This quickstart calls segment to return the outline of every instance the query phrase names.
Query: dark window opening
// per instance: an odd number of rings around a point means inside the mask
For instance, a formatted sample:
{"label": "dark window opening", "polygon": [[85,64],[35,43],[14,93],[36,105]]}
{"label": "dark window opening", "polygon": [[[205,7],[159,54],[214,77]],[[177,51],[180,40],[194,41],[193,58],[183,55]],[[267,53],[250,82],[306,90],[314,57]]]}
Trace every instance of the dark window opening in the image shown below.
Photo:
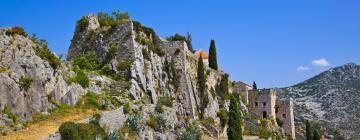
{"label": "dark window opening", "polygon": [[275,107],[275,113],[277,114],[279,111],[279,106],[277,104]]}
{"label": "dark window opening", "polygon": [[266,106],[266,102],[263,102],[263,106]]}
{"label": "dark window opening", "polygon": [[283,118],[286,118],[286,114],[282,114]]}
{"label": "dark window opening", "polygon": [[258,106],[258,102],[255,102],[255,106]]}

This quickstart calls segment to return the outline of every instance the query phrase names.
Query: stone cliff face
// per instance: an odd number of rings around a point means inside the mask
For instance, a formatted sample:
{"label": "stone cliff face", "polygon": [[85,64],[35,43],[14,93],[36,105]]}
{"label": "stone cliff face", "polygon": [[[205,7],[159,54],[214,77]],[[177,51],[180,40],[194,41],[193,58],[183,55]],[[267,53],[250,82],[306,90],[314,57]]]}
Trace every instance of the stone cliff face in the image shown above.
{"label": "stone cliff face", "polygon": [[[74,73],[67,68],[63,63],[55,70],[48,62],[37,55],[34,49],[41,47],[28,38],[20,35],[6,35],[6,31],[11,29],[9,28],[5,28],[0,30],[0,65],[1,69],[0,76],[0,110],[8,109],[19,117],[20,121],[27,121],[31,119],[31,115],[35,113],[45,112],[49,109],[53,107],[53,105],[50,101],[52,100],[70,104],[75,104],[77,98],[84,93],[84,89],[79,85],[66,83],[64,75],[73,75]],[[11,123],[11,121],[5,121],[8,116],[0,113],[0,126]]]}
{"label": "stone cliff face", "polygon": [[[23,35],[14,34],[9,36],[6,32],[11,28],[0,29],[0,126],[13,124],[10,114],[5,114],[10,112],[14,114],[23,122],[31,120],[34,113],[48,114],[48,109],[56,108],[58,103],[63,103],[74,106],[85,92],[92,92],[98,94],[108,93],[113,96],[122,104],[128,102],[132,104],[131,109],[138,110],[141,117],[142,124],[146,124],[149,117],[156,109],[159,99],[165,97],[174,103],[171,107],[163,107],[165,116],[167,120],[166,131],[160,132],[146,125],[141,128],[139,135],[141,139],[172,139],[183,132],[191,122],[199,119],[200,96],[198,92],[197,77],[198,58],[188,48],[186,43],[182,41],[166,41],[160,38],[150,29],[135,21],[125,20],[115,26],[101,26],[96,15],[88,15],[84,23],[78,23],[67,56],[68,61],[60,61],[56,67],[48,59],[49,55],[39,57],[38,50],[47,46],[33,39]],[[228,109],[229,102],[219,97],[215,90],[226,73],[210,69],[207,65],[205,69],[206,79],[206,92],[208,103],[204,112],[204,118],[211,118],[215,124],[206,124],[200,128],[215,139],[222,132],[217,114],[220,108]],[[84,87],[71,80],[77,75],[75,61],[78,58],[90,53],[102,64],[106,66],[120,78],[116,79],[111,76],[100,76],[98,70],[85,72],[90,81],[89,87]],[[100,124],[108,133],[123,127],[130,114],[124,113],[123,107],[101,114]]]}
{"label": "stone cliff face", "polygon": [[[141,101],[145,104],[139,105],[135,105],[135,108],[141,106],[143,112],[152,112],[159,97],[168,97],[172,99],[174,103],[173,107],[168,109],[169,113],[168,117],[172,118],[171,127],[174,131],[175,125],[184,128],[186,118],[191,120],[198,119],[199,115],[198,109],[200,101],[197,86],[197,64],[198,58],[189,50],[185,42],[179,41],[169,42],[147,33],[139,29],[147,27],[139,27],[138,23],[128,20],[121,24],[114,27],[101,27],[97,20],[97,16],[92,15],[88,16],[89,22],[85,28],[78,25],[68,53],[68,60],[72,60],[75,58],[92,51],[97,53],[95,55],[112,68],[112,70],[124,74],[127,79],[131,84],[130,89],[124,93],[130,96],[136,101]],[[205,111],[204,116],[214,118],[218,125],[219,121],[216,115],[221,105],[218,98],[212,89],[214,90],[225,73],[219,72],[206,67],[207,83],[207,91],[209,103]],[[120,112],[122,109],[103,114],[103,121],[100,123],[105,127],[111,130],[120,128],[128,116]],[[119,67],[119,63],[124,61],[131,64],[130,68],[125,70]],[[116,50],[115,56],[108,59],[107,55],[110,50]],[[148,136],[149,130],[144,130],[142,134]],[[156,43],[142,43],[142,40]],[[224,102],[223,106],[227,107],[228,102]],[[144,102],[150,97],[151,102]],[[114,116],[125,116],[120,119]],[[144,121],[145,119],[150,115],[144,115]]]}

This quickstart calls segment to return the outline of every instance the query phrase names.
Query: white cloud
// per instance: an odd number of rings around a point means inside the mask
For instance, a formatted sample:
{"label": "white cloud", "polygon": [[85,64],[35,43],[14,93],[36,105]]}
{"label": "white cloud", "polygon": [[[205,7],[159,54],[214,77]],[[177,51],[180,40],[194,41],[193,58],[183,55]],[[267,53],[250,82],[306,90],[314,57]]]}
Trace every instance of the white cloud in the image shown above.
{"label": "white cloud", "polygon": [[300,66],[295,70],[300,71],[306,71],[310,69],[309,67],[304,66]]}
{"label": "white cloud", "polygon": [[314,66],[325,67],[330,66],[330,63],[324,58],[320,58],[322,59],[317,59],[312,61],[312,63]]}

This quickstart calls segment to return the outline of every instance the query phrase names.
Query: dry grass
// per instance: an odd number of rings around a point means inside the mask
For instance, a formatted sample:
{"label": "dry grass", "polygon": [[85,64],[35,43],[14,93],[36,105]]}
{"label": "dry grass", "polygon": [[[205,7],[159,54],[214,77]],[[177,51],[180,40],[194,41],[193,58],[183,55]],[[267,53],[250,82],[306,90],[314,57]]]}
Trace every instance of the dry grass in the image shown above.
{"label": "dry grass", "polygon": [[29,124],[26,128],[21,130],[15,131],[6,135],[7,136],[0,136],[0,140],[38,140],[49,135],[50,134],[57,132],[60,125],[65,122],[70,121],[79,121],[86,118],[90,117],[95,114],[99,112],[100,111],[94,110],[86,110],[78,108],[69,108],[71,109],[66,109],[66,111],[56,112],[48,117],[44,117],[40,119],[30,123]]}

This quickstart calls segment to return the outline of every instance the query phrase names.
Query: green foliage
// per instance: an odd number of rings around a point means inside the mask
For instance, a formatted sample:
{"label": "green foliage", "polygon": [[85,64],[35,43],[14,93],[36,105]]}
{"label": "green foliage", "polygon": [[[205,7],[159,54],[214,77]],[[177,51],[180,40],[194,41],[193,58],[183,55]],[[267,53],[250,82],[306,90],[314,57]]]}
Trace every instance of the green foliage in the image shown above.
{"label": "green foliage", "polygon": [[87,27],[89,23],[89,17],[88,16],[85,16],[81,17],[81,19],[77,21],[79,28],[79,30],[80,32],[85,30]]}
{"label": "green foliage", "polygon": [[320,140],[321,137],[318,131],[316,130],[314,130],[313,133],[313,139],[311,140]]}
{"label": "green foliage", "polygon": [[39,46],[34,48],[36,55],[40,57],[42,59],[48,62],[52,68],[56,69],[60,67],[61,63],[61,61],[55,54],[51,52],[49,48],[47,46],[47,42],[44,40],[39,40],[41,41],[36,41],[37,44],[39,44]]}
{"label": "green foliage", "polygon": [[262,138],[268,138],[272,136],[272,131],[270,129],[263,126],[261,127],[260,128],[259,137]]}
{"label": "green foliage", "polygon": [[139,121],[140,123],[140,119],[138,115],[133,114],[129,116],[126,122],[127,127],[129,127],[133,132],[138,133],[141,127]]}
{"label": "green foliage", "polygon": [[101,68],[100,73],[102,75],[108,76],[112,76],[116,73],[107,65],[105,65]]}
{"label": "green foliage", "polygon": [[172,101],[171,97],[165,96],[163,97],[159,97],[157,103],[163,105],[164,105],[171,108],[172,106],[173,108],[173,99]]}
{"label": "green foliage", "polygon": [[23,90],[27,91],[29,88],[32,82],[33,82],[32,78],[28,77],[21,76],[19,80],[20,89]]}
{"label": "green foliage", "polygon": [[85,70],[95,70],[99,69],[101,64],[100,63],[98,57],[97,57],[95,52],[94,51],[90,51],[92,52],[89,52],[85,54],[83,54],[73,59],[73,61],[74,65],[79,67],[80,69]]}
{"label": "green foliage", "polygon": [[116,67],[118,70],[122,71],[126,71],[130,70],[132,62],[128,61],[130,60],[126,61],[124,60],[120,60]]}
{"label": "green foliage", "polygon": [[143,56],[145,59],[150,61],[151,60],[150,55],[147,49],[143,48],[142,51]]}
{"label": "green foliage", "polygon": [[13,36],[17,34],[17,35],[21,35],[22,36],[27,37],[28,35],[24,29],[25,28],[19,27],[12,27],[11,29],[7,30],[6,30],[5,34],[8,36]]}
{"label": "green foliage", "polygon": [[149,48],[150,50],[159,56],[162,57],[165,55],[165,52],[161,50],[163,49],[159,48],[161,47],[157,45],[156,46],[150,45]]}
{"label": "green foliage", "polygon": [[112,12],[112,14],[111,15],[107,13],[101,12],[97,14],[100,26],[102,27],[109,26],[113,27],[121,24],[123,20],[128,20],[130,18],[127,12],[122,12],[119,10]]}
{"label": "green foliage", "polygon": [[195,126],[191,126],[186,130],[187,131],[183,133],[177,137],[177,140],[200,140],[202,135],[201,130],[201,129]]}
{"label": "green foliage", "polygon": [[227,130],[228,140],[242,140],[242,126],[243,120],[242,115],[240,111],[239,102],[234,96],[230,96],[230,100],[229,115],[228,126]]}
{"label": "green foliage", "polygon": [[255,81],[253,81],[253,90],[257,90],[257,86]]}
{"label": "green foliage", "polygon": [[8,118],[13,120],[14,123],[17,122],[17,116],[11,112],[10,108],[9,107],[5,105],[3,110],[2,113],[7,115]]}
{"label": "green foliage", "polygon": [[307,120],[306,121],[306,139],[308,140],[312,140],[313,136],[312,135],[312,130],[310,122]]}
{"label": "green foliage", "polygon": [[198,61],[197,78],[197,82],[199,95],[200,101],[200,118],[203,118],[204,111],[207,106],[208,102],[208,96],[205,90],[206,88],[206,79],[205,70],[202,57],[199,57]]}
{"label": "green foliage", "polygon": [[165,126],[166,128],[166,124],[167,120],[164,114],[155,112],[156,113],[151,114],[148,121],[147,122],[148,126],[156,130],[160,130],[164,128]]}
{"label": "green foliage", "polygon": [[[159,39],[157,35],[153,29],[148,27],[146,27],[142,25],[141,24],[141,23],[137,21],[133,21],[133,23],[134,29],[136,33],[136,37],[135,40],[141,44],[143,45],[152,46],[157,44],[157,42]],[[146,36],[146,38],[141,38],[140,34],[141,32],[145,34]]]}
{"label": "green foliage", "polygon": [[131,109],[130,103],[128,101],[123,107],[123,112],[126,114],[130,113]]}
{"label": "green foliage", "polygon": [[218,113],[217,114],[218,118],[219,117],[222,129],[223,128],[225,128],[225,127],[228,122],[229,116],[228,115],[228,111],[225,109],[220,109]]}
{"label": "green foliage", "polygon": [[212,38],[210,45],[209,52],[209,67],[215,70],[218,70],[217,55],[215,44],[215,42]]}
{"label": "green foliage", "polygon": [[87,88],[89,86],[90,82],[90,80],[88,78],[87,74],[82,70],[77,70],[76,73],[76,77],[75,75],[74,82],[75,82],[79,84],[84,88]]}
{"label": "green foliage", "polygon": [[61,139],[64,140],[85,140],[85,139],[89,140],[95,137],[105,137],[106,135],[105,131],[101,128],[98,122],[98,119],[100,118],[96,118],[92,120],[91,120],[89,124],[81,123],[76,124],[72,122],[66,122],[61,125],[59,129],[59,131],[61,135]]}
{"label": "green foliage", "polygon": [[227,74],[223,75],[219,85],[216,89],[217,91],[218,96],[220,96],[222,100],[227,100],[229,97],[229,76],[230,75]]}

